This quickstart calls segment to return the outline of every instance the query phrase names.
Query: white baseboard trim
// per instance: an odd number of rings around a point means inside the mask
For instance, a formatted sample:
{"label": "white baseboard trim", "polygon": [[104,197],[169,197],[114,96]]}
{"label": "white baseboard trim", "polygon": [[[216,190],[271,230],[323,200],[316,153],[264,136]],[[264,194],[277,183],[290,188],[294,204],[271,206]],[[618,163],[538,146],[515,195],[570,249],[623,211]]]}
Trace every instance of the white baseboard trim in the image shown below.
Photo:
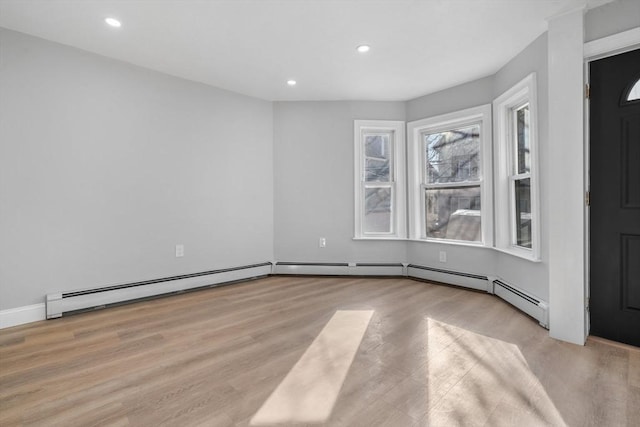
{"label": "white baseboard trim", "polygon": [[24,324],[39,321],[46,319],[46,311],[44,303],[30,305],[2,310],[0,310],[0,329],[7,328]]}

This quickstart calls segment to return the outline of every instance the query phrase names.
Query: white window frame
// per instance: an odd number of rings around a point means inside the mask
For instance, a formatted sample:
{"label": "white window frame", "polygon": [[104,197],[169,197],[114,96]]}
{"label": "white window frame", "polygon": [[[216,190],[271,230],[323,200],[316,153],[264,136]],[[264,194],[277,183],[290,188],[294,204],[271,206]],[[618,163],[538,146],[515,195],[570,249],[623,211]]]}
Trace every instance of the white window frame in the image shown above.
{"label": "white window frame", "polygon": [[[412,240],[475,246],[484,246],[491,247],[493,243],[493,209],[492,186],[492,133],[491,104],[484,105],[420,120],[409,122],[407,126],[407,132],[409,137],[408,146],[409,234]],[[481,225],[482,237],[481,242],[435,238],[427,237],[426,232],[424,193],[424,175],[426,168],[421,135],[425,133],[435,133],[454,129],[473,124],[480,124],[480,138],[479,181],[468,182],[469,185],[480,186],[481,202]],[[466,182],[456,183],[463,187]]]}
{"label": "white window frame", "polygon": [[[533,261],[540,261],[540,224],[539,201],[538,154],[538,126],[537,103],[536,74],[532,73],[494,100],[493,104],[494,114],[495,144],[495,178],[496,234],[495,249]],[[515,180],[530,177],[531,215],[531,248],[527,248],[517,245],[515,201]],[[518,174],[516,169],[515,126],[513,119],[513,112],[527,104],[529,105],[529,114],[530,172],[526,174]]]}
{"label": "white window frame", "polygon": [[[406,179],[405,132],[405,122],[401,121],[373,120],[354,120],[354,206],[355,216],[354,239],[386,239],[393,240],[406,238],[406,188],[405,183]],[[365,134],[382,133],[390,135],[390,143],[392,154],[392,158],[390,182],[365,182],[364,156],[363,143]],[[363,225],[365,189],[371,187],[379,187],[388,186],[391,190],[392,195],[391,212],[391,233],[380,233],[364,232]]]}

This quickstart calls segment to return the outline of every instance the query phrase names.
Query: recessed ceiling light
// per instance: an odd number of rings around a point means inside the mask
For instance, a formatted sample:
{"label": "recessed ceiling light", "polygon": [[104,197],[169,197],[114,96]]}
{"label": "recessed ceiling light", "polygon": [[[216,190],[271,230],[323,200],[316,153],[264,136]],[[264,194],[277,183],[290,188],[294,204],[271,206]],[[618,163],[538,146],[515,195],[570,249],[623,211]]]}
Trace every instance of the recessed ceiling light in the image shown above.
{"label": "recessed ceiling light", "polygon": [[368,45],[361,45],[357,47],[357,51],[361,53],[365,53],[369,51],[370,50],[370,46]]}
{"label": "recessed ceiling light", "polygon": [[116,28],[121,27],[121,22],[118,20],[114,18],[108,17],[109,18],[105,18],[105,21],[109,26],[116,27]]}
{"label": "recessed ceiling light", "polygon": [[297,84],[296,80],[288,80],[287,83],[287,85],[291,86],[295,86]]}

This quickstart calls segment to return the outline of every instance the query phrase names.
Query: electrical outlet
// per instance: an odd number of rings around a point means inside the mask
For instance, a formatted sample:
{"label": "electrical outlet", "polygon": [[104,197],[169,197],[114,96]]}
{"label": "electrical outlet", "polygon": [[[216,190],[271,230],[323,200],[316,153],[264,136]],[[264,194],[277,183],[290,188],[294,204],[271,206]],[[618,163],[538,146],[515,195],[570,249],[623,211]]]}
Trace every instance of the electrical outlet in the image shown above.
{"label": "electrical outlet", "polygon": [[446,263],[447,261],[447,255],[446,251],[440,251],[439,254],[439,261],[443,263]]}
{"label": "electrical outlet", "polygon": [[321,248],[325,248],[326,246],[326,238],[322,237],[320,238],[319,239],[319,247]]}
{"label": "electrical outlet", "polygon": [[184,255],[184,245],[182,244],[177,244],[175,247],[175,256],[178,257],[183,257]]}

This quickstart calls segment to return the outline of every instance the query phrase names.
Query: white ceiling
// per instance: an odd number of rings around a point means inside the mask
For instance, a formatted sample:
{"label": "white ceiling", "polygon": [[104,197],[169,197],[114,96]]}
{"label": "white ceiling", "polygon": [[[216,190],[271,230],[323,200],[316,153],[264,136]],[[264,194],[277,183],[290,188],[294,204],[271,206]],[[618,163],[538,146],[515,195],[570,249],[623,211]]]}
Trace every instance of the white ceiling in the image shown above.
{"label": "white ceiling", "polygon": [[[406,100],[492,74],[546,30],[546,19],[580,5],[596,6],[609,0],[130,0],[0,0],[0,26],[30,34],[173,75],[268,100]],[[104,17],[114,17],[122,21],[122,28],[114,29],[104,23]],[[371,44],[371,51],[365,55],[355,52],[359,44]],[[286,86],[289,78],[299,82],[295,87]]]}

